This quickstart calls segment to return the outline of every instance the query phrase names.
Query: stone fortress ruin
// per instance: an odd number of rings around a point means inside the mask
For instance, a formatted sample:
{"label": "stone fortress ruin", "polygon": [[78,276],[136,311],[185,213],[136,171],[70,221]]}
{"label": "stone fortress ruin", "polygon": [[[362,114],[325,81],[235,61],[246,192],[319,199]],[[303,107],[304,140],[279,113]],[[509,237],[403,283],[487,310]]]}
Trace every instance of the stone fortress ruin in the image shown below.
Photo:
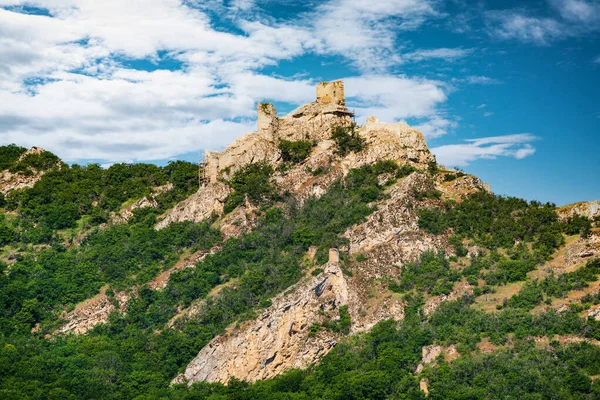
{"label": "stone fortress ruin", "polygon": [[236,166],[244,163],[260,161],[276,161],[271,159],[278,151],[268,151],[271,144],[275,146],[279,140],[323,140],[329,137],[332,127],[340,125],[350,125],[353,121],[353,113],[346,109],[343,82],[338,80],[331,82],[319,82],[316,87],[316,101],[310,104],[299,107],[284,117],[278,117],[275,106],[270,103],[258,103],[257,109],[258,128],[256,132],[247,133],[222,152],[205,151],[205,160],[200,165],[200,185],[204,186],[210,183],[216,183],[219,177],[232,173]]}
{"label": "stone fortress ruin", "polygon": [[[251,163],[264,162],[275,167],[281,164],[282,155],[279,146],[281,140],[309,140],[316,144],[305,161],[286,171],[276,171],[273,178],[278,189],[291,193],[301,201],[311,196],[321,196],[333,181],[343,176],[351,169],[382,160],[389,160],[422,168],[435,159],[428,149],[422,133],[403,122],[385,123],[372,116],[355,131],[364,139],[366,146],[360,153],[352,152],[341,157],[336,153],[336,143],[331,139],[332,131],[339,126],[350,126],[354,121],[354,113],[346,108],[343,81],[319,82],[316,87],[316,100],[309,104],[302,105],[285,116],[277,116],[276,108],[271,103],[260,103],[257,107],[258,131],[246,133],[238,138],[221,152],[206,151],[204,160],[200,163],[198,192],[176,206],[157,225],[158,230],[172,222],[189,220],[198,222],[214,216],[222,216],[227,196],[233,191],[226,182],[236,171]],[[315,170],[328,171],[318,176],[311,174]]]}

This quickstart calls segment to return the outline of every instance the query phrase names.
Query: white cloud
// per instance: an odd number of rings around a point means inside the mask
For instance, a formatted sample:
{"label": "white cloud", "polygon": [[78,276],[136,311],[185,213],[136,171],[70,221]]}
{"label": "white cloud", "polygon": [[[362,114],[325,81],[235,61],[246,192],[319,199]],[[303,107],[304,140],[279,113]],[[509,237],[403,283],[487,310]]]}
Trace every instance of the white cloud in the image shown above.
{"label": "white cloud", "polygon": [[334,53],[341,54],[354,61],[355,65],[366,71],[382,70],[386,67],[399,62],[400,58],[396,50],[395,40],[399,31],[415,29],[425,22],[427,18],[439,16],[432,5],[433,1],[425,0],[382,0],[375,2],[367,2],[363,0],[333,0],[323,4],[307,17],[315,35],[320,42],[316,44],[322,53]]}
{"label": "white cloud", "polygon": [[349,107],[355,109],[358,119],[363,120],[370,116],[377,116],[384,121],[395,121],[406,118],[423,117],[429,117],[437,115],[437,106],[446,101],[447,97],[441,82],[423,79],[417,79],[404,76],[395,76],[367,75],[367,76],[343,78],[348,99]]}
{"label": "white cloud", "polygon": [[485,12],[485,16],[489,34],[493,37],[499,39],[512,39],[539,45],[548,45],[554,40],[586,35],[586,34],[600,30],[600,3],[596,0],[547,0],[558,15],[554,17],[540,17],[525,9],[498,10]]}
{"label": "white cloud", "polygon": [[[0,6],[25,4],[48,9],[52,17],[28,15],[0,10],[0,142],[43,146],[69,161],[99,159],[107,162],[166,158],[207,148],[221,148],[245,131],[255,129],[255,102],[265,99],[277,102],[300,103],[314,100],[314,81],[305,78],[289,79],[267,76],[258,72],[261,68],[311,52],[322,54],[341,54],[365,71],[377,71],[398,58],[394,44],[398,29],[413,29],[430,17],[438,16],[428,0],[386,0],[370,5],[356,0],[336,0],[319,6],[314,13],[281,25],[265,19],[240,19],[235,22],[242,34],[224,32],[213,27],[204,9],[225,7],[221,1],[191,2],[196,7],[188,7],[179,0],[105,0],[0,0]],[[413,117],[424,119],[424,130],[434,136],[441,135],[452,123],[439,116],[439,108],[446,100],[445,85],[441,82],[406,76],[392,76],[382,72],[372,73],[345,78],[346,92],[361,118],[373,114],[390,121]],[[158,69],[151,72],[124,67],[123,60],[149,59],[157,64]],[[160,51],[185,64],[183,69],[174,71],[161,69]],[[252,1],[237,1],[226,6],[241,12],[253,9]],[[424,52],[422,57],[457,58],[462,54],[446,48],[446,54]]]}
{"label": "white cloud", "polygon": [[560,15],[566,20],[578,23],[582,23],[588,25],[595,24],[600,22],[600,4],[596,1],[572,0],[550,0],[550,4],[559,11]]}
{"label": "white cloud", "polygon": [[400,57],[404,61],[410,61],[417,62],[425,60],[434,59],[443,59],[447,61],[453,61],[462,58],[466,57],[474,51],[473,49],[451,48],[439,48],[437,49],[432,49],[420,50],[413,52],[404,54]]}
{"label": "white cloud", "polygon": [[596,63],[600,64],[600,55],[594,59],[594,63]]}
{"label": "white cloud", "polygon": [[486,13],[487,20],[490,34],[494,37],[500,39],[514,39],[539,45],[547,45],[551,41],[564,35],[564,28],[560,23],[553,19],[547,18],[541,18],[524,15],[519,11],[505,10],[503,11],[491,11]]}
{"label": "white cloud", "polygon": [[415,128],[420,130],[427,139],[431,139],[447,134],[450,129],[456,128],[458,124],[454,121],[448,120],[442,117],[437,116],[432,118],[426,122],[416,125]]}
{"label": "white cloud", "polygon": [[498,157],[511,157],[517,159],[522,159],[535,153],[535,148],[529,143],[536,140],[536,137],[528,133],[465,140],[468,143],[460,144],[444,145],[430,149],[435,154],[437,159],[441,164],[449,166],[466,166],[479,159],[495,159]]}
{"label": "white cloud", "polygon": [[476,107],[478,109],[483,109],[488,106],[486,105],[488,104],[483,103],[485,104],[482,104]]}
{"label": "white cloud", "polygon": [[472,84],[489,85],[498,84],[502,83],[499,80],[492,78],[484,76],[468,76],[465,80],[467,83]]}
{"label": "white cloud", "polygon": [[492,112],[484,112],[483,116],[485,117],[489,117],[494,115],[494,113]]}

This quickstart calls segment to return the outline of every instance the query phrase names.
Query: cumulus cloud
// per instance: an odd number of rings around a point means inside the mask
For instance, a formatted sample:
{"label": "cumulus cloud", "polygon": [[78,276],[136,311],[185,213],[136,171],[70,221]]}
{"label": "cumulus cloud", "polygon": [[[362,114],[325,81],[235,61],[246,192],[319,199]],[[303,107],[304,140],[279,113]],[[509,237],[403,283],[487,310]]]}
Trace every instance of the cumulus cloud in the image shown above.
{"label": "cumulus cloud", "polygon": [[405,76],[394,76],[369,75],[358,77],[349,77],[343,78],[350,106],[355,109],[357,117],[362,121],[370,116],[376,116],[385,121],[395,121],[401,119],[415,117],[424,117],[436,115],[436,107],[441,103],[445,102],[447,98],[441,82],[424,79],[409,78]]}
{"label": "cumulus cloud", "polygon": [[536,137],[528,133],[516,134],[501,136],[472,139],[467,140],[462,144],[444,145],[430,149],[435,154],[438,161],[443,165],[463,167],[468,165],[472,162],[481,159],[495,159],[498,157],[511,157],[517,159],[522,159],[535,153],[535,149],[530,143],[536,140]]}
{"label": "cumulus cloud", "polygon": [[415,128],[419,129],[427,139],[431,139],[447,134],[449,130],[457,127],[458,123],[439,116],[436,116],[423,123],[416,125]]}
{"label": "cumulus cloud", "polygon": [[382,0],[375,2],[366,2],[362,0],[333,0],[324,3],[317,8],[316,12],[308,16],[315,37],[319,42],[315,44],[321,52],[335,52],[351,59],[360,68],[367,71],[381,70],[400,61],[400,57],[396,51],[395,40],[399,31],[416,29],[428,18],[440,15],[433,7],[432,1],[426,0]]}
{"label": "cumulus cloud", "polygon": [[[445,85],[441,82],[415,77],[389,75],[384,69],[400,57],[394,44],[399,30],[414,29],[427,19],[439,17],[430,0],[385,0],[372,5],[356,0],[334,0],[320,5],[312,12],[296,20],[278,23],[266,18],[250,18],[246,12],[256,8],[253,1],[240,0],[224,5],[222,1],[140,0],[121,1],[117,0],[0,0],[0,142],[44,146],[69,161],[95,159],[107,161],[159,159],[208,148],[221,148],[245,131],[254,130],[256,102],[264,99],[276,102],[300,103],[314,100],[314,80],[267,76],[260,72],[262,68],[309,53],[342,55],[366,75],[346,77],[346,94],[361,119],[373,113],[388,121],[415,117],[424,121],[423,129],[430,136],[442,135],[453,124],[440,117],[439,107],[447,100]],[[241,17],[234,22],[235,31],[217,29],[207,13],[224,7],[240,13]],[[450,60],[465,56],[471,50],[439,49],[412,52],[413,62],[430,58]],[[22,5],[44,8],[43,16],[23,14]],[[138,61],[154,63],[153,71],[140,70],[129,65]],[[173,70],[162,67],[169,58],[183,65]]]}

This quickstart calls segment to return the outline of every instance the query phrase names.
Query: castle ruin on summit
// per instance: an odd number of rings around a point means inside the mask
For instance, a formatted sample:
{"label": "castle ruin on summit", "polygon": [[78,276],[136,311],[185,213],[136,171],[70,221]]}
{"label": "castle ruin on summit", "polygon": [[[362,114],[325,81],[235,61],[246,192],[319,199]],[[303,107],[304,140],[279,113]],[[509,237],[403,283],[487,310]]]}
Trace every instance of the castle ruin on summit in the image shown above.
{"label": "castle ruin on summit", "polygon": [[276,149],[279,140],[314,140],[319,141],[329,138],[333,126],[352,124],[353,113],[346,109],[343,82],[338,80],[331,82],[319,82],[316,87],[316,101],[298,108],[283,117],[278,117],[275,106],[270,103],[258,103],[257,110],[258,127],[256,132],[247,133],[222,152],[205,151],[205,161],[201,163],[200,180],[201,186],[218,181],[219,176],[228,175],[242,164],[259,161],[275,162],[274,156],[278,156]]}

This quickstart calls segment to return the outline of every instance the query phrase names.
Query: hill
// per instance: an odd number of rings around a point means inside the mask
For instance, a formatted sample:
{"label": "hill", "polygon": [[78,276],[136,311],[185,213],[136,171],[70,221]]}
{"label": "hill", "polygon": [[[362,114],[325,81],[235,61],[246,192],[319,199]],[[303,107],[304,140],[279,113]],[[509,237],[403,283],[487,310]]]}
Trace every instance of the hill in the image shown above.
{"label": "hill", "polygon": [[163,168],[145,164],[116,164],[105,170],[96,165],[68,166],[46,151],[5,145],[0,150],[5,185],[0,233],[3,248],[0,281],[0,394],[2,398],[121,399],[180,398],[292,399],[479,398],[600,398],[600,288],[600,232],[595,202],[558,209],[555,205],[494,195],[478,177],[438,165],[420,132],[403,123],[383,123],[372,117],[359,127],[346,107],[342,82],[318,84],[316,101],[279,118],[271,104],[258,104],[258,131],[245,134],[220,153],[208,152],[200,166],[178,161]]}

